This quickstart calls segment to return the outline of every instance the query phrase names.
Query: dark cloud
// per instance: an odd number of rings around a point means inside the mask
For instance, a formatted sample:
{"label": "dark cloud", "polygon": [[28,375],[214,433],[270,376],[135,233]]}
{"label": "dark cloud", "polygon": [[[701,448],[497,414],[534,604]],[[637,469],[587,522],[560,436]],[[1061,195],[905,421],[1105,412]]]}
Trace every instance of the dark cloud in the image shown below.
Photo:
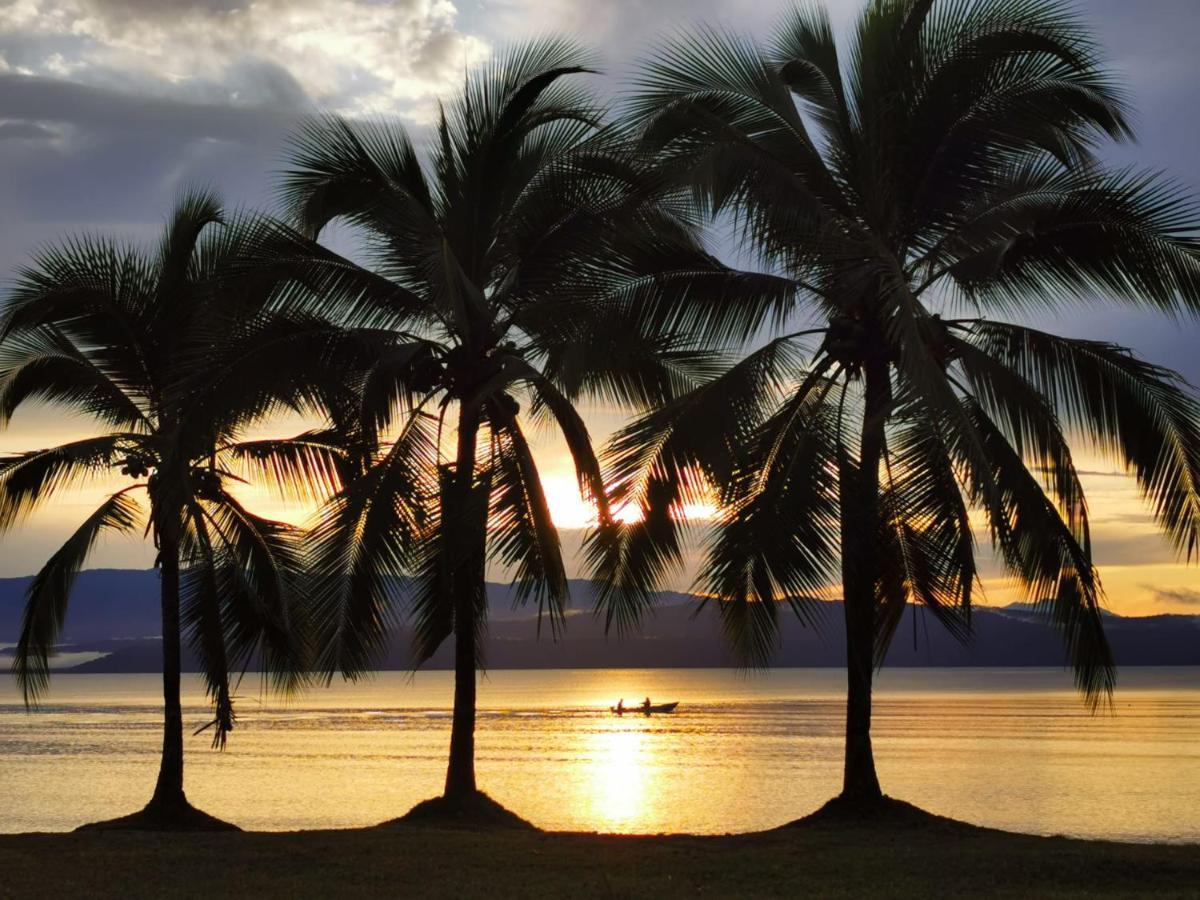
{"label": "dark cloud", "polygon": [[1200,607],[1200,590],[1193,590],[1181,588],[1171,589],[1157,588],[1147,585],[1145,587],[1153,596],[1156,602],[1168,604]]}
{"label": "dark cloud", "polygon": [[11,140],[32,141],[40,141],[54,139],[57,135],[54,130],[38,123],[26,121],[6,121],[0,123],[0,141]]}
{"label": "dark cloud", "polygon": [[199,11],[208,14],[221,14],[248,7],[250,0],[87,0],[86,6],[98,14],[110,19],[126,19],[143,22],[148,19],[170,19],[179,17],[182,13]]}
{"label": "dark cloud", "polygon": [[278,123],[293,121],[300,110],[297,105],[252,107],[229,104],[188,103],[173,99],[153,97],[80,84],[64,80],[22,75],[0,74],[0,118],[40,122],[60,122],[82,127],[93,132],[160,132],[182,137],[240,140],[257,139]]}
{"label": "dark cloud", "polygon": [[60,222],[63,232],[111,223],[124,230],[131,224],[159,222],[174,195],[183,185],[200,183],[216,187],[234,204],[262,205],[270,196],[270,172],[280,167],[285,138],[305,111],[297,102],[255,107],[178,102],[36,77],[0,75],[0,116],[26,133],[54,131],[60,138],[54,142],[0,141],[0,166],[20,176],[0,181],[0,265],[8,269],[22,261],[33,246],[20,238],[32,224]]}
{"label": "dark cloud", "polygon": [[292,73],[278,64],[261,60],[250,60],[233,65],[225,72],[228,95],[239,105],[270,106],[276,110],[300,110],[312,107],[312,100]]}
{"label": "dark cloud", "polygon": [[1200,5],[1193,0],[1156,0],[1152,3],[1131,3],[1126,0],[1091,0],[1078,4],[1081,15],[1093,26],[1111,64],[1130,95],[1138,141],[1112,149],[1110,157],[1120,162],[1168,170],[1196,190],[1200,190],[1200,172],[1195,149],[1200,138],[1200,93],[1195,89],[1199,67],[1195,48],[1197,28],[1200,23]]}

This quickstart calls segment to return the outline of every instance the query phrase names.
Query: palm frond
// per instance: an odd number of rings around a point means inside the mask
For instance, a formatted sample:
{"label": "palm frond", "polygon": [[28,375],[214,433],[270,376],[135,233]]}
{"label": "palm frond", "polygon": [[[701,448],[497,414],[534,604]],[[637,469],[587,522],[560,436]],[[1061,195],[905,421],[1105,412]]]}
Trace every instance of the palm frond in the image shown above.
{"label": "palm frond", "polygon": [[521,605],[532,599],[537,603],[539,630],[543,615],[548,616],[553,635],[557,636],[563,624],[568,596],[568,584],[557,530],[551,518],[549,507],[532,453],[516,419],[494,404],[489,404],[489,416],[497,446],[491,477],[490,515],[488,525],[492,557],[513,572],[514,602]]}
{"label": "palm frond", "polygon": [[308,579],[304,564],[301,529],[254,515],[223,489],[198,507],[208,526],[220,597],[230,667],[244,671],[249,665],[257,666],[273,688],[287,695],[305,683],[311,660]]}
{"label": "palm frond", "polygon": [[682,563],[682,533],[686,505],[705,503],[710,485],[723,485],[733,472],[742,446],[782,394],[788,375],[796,370],[796,352],[787,339],[778,339],[763,347],[701,387],[645,415],[615,434],[606,451],[609,483],[614,504],[632,503],[640,516],[639,522],[605,524],[587,540],[586,559],[597,583],[596,608],[605,612],[606,624],[624,630],[634,625],[648,606],[661,579]]}
{"label": "palm frond", "polygon": [[970,299],[1017,310],[1033,302],[1042,306],[1103,296],[1167,311],[1194,311],[1200,307],[1200,246],[1195,234],[1200,205],[1180,185],[1157,175],[1129,169],[1112,171],[1097,168],[1061,173],[1043,165],[1019,169],[1003,182],[1003,190],[981,193],[977,207],[941,246],[949,273]]}
{"label": "palm frond", "polygon": [[0,345],[0,424],[7,424],[18,408],[29,400],[57,404],[77,410],[105,424],[124,430],[146,429],[148,421],[145,410],[88,356],[52,327],[19,330],[10,334]]}
{"label": "palm frond", "polygon": [[328,223],[343,216],[355,224],[373,226],[383,217],[392,229],[401,223],[414,230],[430,225],[431,192],[410,137],[401,126],[381,123],[351,123],[340,117],[330,116],[307,121],[292,141],[292,168],[283,175],[281,197],[301,231],[315,238]]}
{"label": "palm frond", "polygon": [[[648,329],[641,311],[632,306],[595,303],[585,312],[558,304],[534,304],[521,310],[513,324],[531,334],[527,356],[545,358],[540,367],[541,374],[569,399],[585,397],[636,409],[646,410],[676,398],[720,374],[729,365],[723,355],[668,329]],[[531,328],[525,323],[541,320]]]}
{"label": "palm frond", "polygon": [[918,397],[903,397],[889,437],[886,466],[887,476],[881,500],[883,563],[880,603],[876,623],[876,663],[882,665],[907,604],[915,602],[924,608],[961,643],[970,640],[972,600],[977,581],[976,546],[966,497],[962,494],[954,459],[940,425],[940,416],[930,414]]}
{"label": "palm frond", "polygon": [[89,359],[129,396],[145,398],[154,393],[156,360],[152,359],[152,309],[158,278],[152,263],[139,250],[98,238],[76,237],[37,253],[31,264],[19,271],[0,318],[0,340],[6,341],[17,332],[50,327]]}
{"label": "palm frond", "polygon": [[767,665],[778,638],[777,608],[784,602],[806,625],[818,625],[819,609],[812,601],[826,589],[836,570],[839,541],[838,458],[843,454],[837,406],[828,401],[836,383],[826,379],[820,367],[748,438],[737,458],[732,477],[721,487],[722,508],[710,541],[698,587],[716,600],[726,636],[742,663],[758,666]]}
{"label": "palm frond", "polygon": [[1093,446],[1132,471],[1159,522],[1180,552],[1189,559],[1200,550],[1200,400],[1178,374],[1143,361],[1124,348],[1101,342],[1064,338],[1022,326],[988,321],[972,323],[968,340],[1016,371],[1036,387],[1070,429],[1084,436]]}
{"label": "palm frond", "polygon": [[949,338],[948,345],[957,366],[965,375],[967,389],[1014,448],[1015,452],[1043,477],[1059,508],[1073,529],[1081,532],[1087,530],[1087,512],[1083,489],[1076,472],[1066,435],[1061,430],[1059,418],[1049,395],[1039,390],[1017,371],[970,342]]}
{"label": "palm frond", "polygon": [[992,537],[1007,568],[1019,579],[1037,610],[1047,617],[1062,634],[1078,687],[1090,703],[1099,704],[1110,698],[1115,682],[1115,668],[1101,618],[1103,591],[1091,556],[1090,539],[1081,523],[1072,528],[1004,436],[978,405],[969,401],[965,404],[984,445],[989,461],[988,472],[970,471],[971,492],[980,494],[979,480],[991,479],[1000,497],[999,509],[990,511],[989,521]]}
{"label": "palm frond", "polygon": [[795,6],[783,19],[775,34],[771,55],[781,78],[825,130],[838,134],[843,145],[850,145],[852,130],[839,52],[827,8],[821,5],[809,3]]}
{"label": "palm frond", "polygon": [[221,580],[222,568],[206,516],[200,504],[192,500],[187,506],[181,544],[180,621],[183,632],[195,654],[205,682],[206,690],[214,709],[214,719],[197,730],[197,734],[213,728],[213,749],[223,749],[236,721],[230,675],[233,669],[227,644],[227,624]]}
{"label": "palm frond", "polygon": [[606,524],[611,518],[608,494],[601,465],[595,453],[587,426],[582,417],[567,397],[560,392],[550,380],[531,367],[525,367],[524,373],[535,394],[537,404],[532,411],[536,416],[539,406],[547,410],[554,420],[565,441],[575,467],[580,492],[596,506],[598,522]]}
{"label": "palm frond", "polygon": [[226,283],[229,288],[270,298],[272,308],[287,313],[318,315],[346,326],[377,327],[401,327],[412,321],[420,321],[430,314],[428,299],[406,286],[346,258],[309,237],[281,223],[261,219],[243,235],[239,258],[226,275]]}
{"label": "palm frond", "polygon": [[430,484],[430,473],[435,470],[437,449],[426,414],[413,413],[397,440],[363,475],[349,482],[323,508],[310,536],[310,565],[313,581],[313,615],[319,635],[314,669],[329,678],[338,672],[351,679],[368,671],[383,649],[388,633],[397,620],[402,577],[420,569],[422,544],[431,526],[431,501],[437,488]]}
{"label": "palm frond", "polygon": [[27,593],[20,634],[14,654],[13,671],[27,706],[34,706],[49,684],[49,659],[65,623],[74,582],[96,542],[106,532],[131,533],[138,529],[141,510],[135,500],[124,491],[112,495],[98,507],[47,562],[33,579]]}
{"label": "palm frond", "polygon": [[975,555],[975,542],[965,498],[959,487],[952,459],[939,432],[917,402],[902,404],[887,451],[886,472],[881,501],[880,557],[882,561],[877,601],[875,658],[877,665],[882,665],[904,612],[912,603],[928,611],[954,638],[965,643],[970,637],[972,599],[978,576]]}
{"label": "palm frond", "polygon": [[349,461],[344,439],[339,433],[328,431],[308,431],[290,438],[241,441],[226,447],[221,458],[228,458],[243,478],[259,480],[285,500],[298,501],[323,501],[341,489]]}
{"label": "palm frond", "polygon": [[155,261],[157,273],[157,310],[166,314],[173,305],[180,302],[179,292],[189,290],[189,275],[194,263],[197,244],[203,231],[210,225],[223,223],[224,211],[220,200],[212,191],[195,189],[186,191],[176,200]]}
{"label": "palm frond", "polygon": [[60,493],[107,475],[131,453],[135,453],[145,444],[145,438],[137,434],[114,433],[71,442],[52,448],[21,452],[0,457],[0,531],[10,528],[21,521],[36,508]]}

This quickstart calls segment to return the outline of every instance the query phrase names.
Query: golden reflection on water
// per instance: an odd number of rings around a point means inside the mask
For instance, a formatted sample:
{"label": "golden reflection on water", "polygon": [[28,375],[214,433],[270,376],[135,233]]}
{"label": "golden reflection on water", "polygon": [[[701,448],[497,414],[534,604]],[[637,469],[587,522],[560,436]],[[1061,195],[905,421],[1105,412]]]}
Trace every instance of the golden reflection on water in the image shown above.
{"label": "golden reflection on water", "polygon": [[647,800],[647,767],[651,752],[644,724],[615,718],[612,722],[592,735],[588,754],[583,764],[587,767],[587,780],[591,790],[591,809],[598,831],[630,831],[643,819]]}

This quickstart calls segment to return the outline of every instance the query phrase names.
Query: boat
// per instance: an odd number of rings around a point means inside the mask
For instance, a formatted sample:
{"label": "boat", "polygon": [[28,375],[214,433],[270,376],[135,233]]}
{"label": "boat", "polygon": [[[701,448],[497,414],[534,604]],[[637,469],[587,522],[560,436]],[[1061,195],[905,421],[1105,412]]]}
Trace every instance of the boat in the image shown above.
{"label": "boat", "polygon": [[671,703],[652,705],[648,708],[640,704],[626,706],[622,709],[619,709],[615,706],[610,707],[610,711],[616,715],[631,714],[639,713],[645,715],[673,712],[679,704],[676,701]]}

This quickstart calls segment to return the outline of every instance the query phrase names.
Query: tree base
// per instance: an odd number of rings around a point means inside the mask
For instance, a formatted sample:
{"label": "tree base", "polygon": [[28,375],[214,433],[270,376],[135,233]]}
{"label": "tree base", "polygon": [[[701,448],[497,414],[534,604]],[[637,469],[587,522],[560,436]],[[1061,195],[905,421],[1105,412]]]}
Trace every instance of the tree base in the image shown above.
{"label": "tree base", "polygon": [[506,808],[482,792],[478,791],[465,797],[436,797],[419,803],[403,816],[383,825],[413,825],[474,830],[504,829],[538,831],[537,827]]}
{"label": "tree base", "polygon": [[77,832],[104,831],[204,832],[236,832],[242,830],[237,826],[219,819],[194,807],[186,801],[167,803],[152,800],[145,808],[132,814],[117,818],[83,825],[76,829]]}
{"label": "tree base", "polygon": [[814,812],[784,825],[781,829],[830,825],[888,829],[904,829],[937,827],[941,828],[950,827],[960,828],[973,827],[926,811],[909,803],[883,795],[876,797],[849,797],[840,794]]}

